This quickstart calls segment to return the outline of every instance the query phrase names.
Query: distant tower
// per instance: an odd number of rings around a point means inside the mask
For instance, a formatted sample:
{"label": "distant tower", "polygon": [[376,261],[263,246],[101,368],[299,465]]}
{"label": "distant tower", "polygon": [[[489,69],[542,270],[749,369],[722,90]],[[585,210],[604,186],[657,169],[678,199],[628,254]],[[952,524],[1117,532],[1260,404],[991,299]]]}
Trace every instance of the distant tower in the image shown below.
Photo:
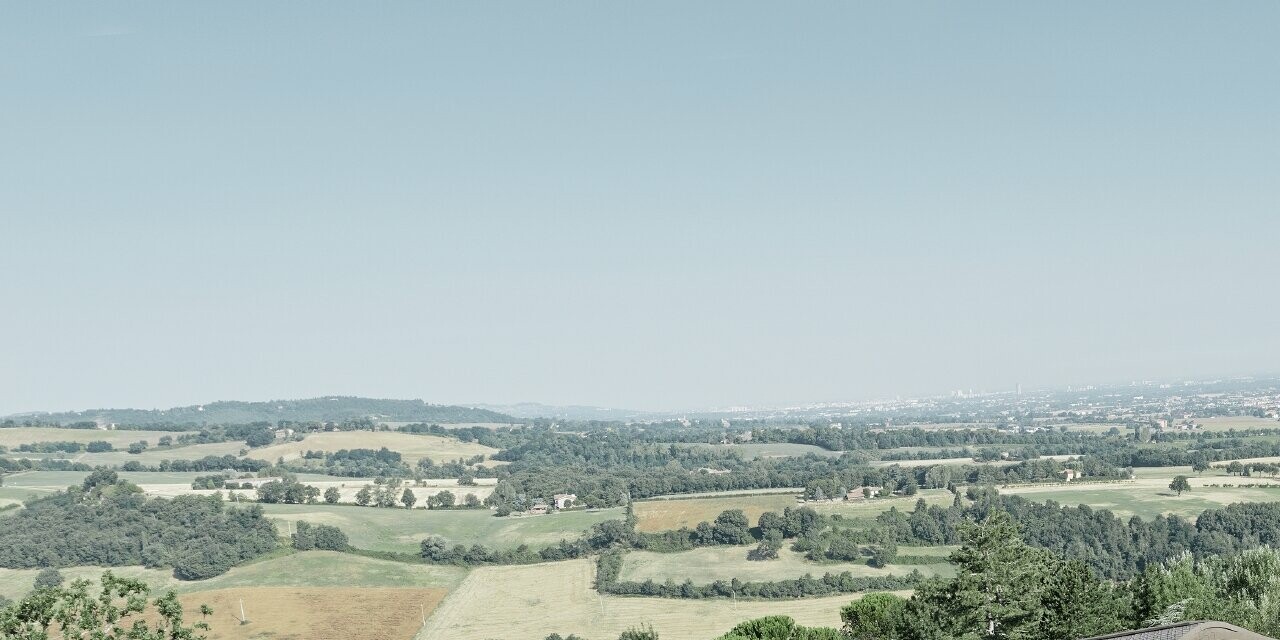
{"label": "distant tower", "polygon": [[1022,387],[1020,383],[1016,383],[1016,394],[1020,396],[1021,394],[1022,396]]}

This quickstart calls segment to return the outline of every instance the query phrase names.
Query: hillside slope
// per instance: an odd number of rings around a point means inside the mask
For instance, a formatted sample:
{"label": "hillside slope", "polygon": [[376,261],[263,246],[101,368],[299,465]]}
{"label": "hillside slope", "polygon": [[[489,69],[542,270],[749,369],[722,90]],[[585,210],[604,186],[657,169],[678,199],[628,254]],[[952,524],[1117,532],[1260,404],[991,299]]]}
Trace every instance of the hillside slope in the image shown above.
{"label": "hillside slope", "polygon": [[429,404],[419,400],[376,399],[340,396],[329,396],[309,399],[257,402],[225,401],[166,409],[96,409],[76,412],[34,413],[12,416],[15,420],[30,419],[64,424],[87,421],[96,421],[136,425],[159,424],[217,424],[288,420],[297,421],[338,421],[361,418],[398,422],[466,423],[516,423],[518,419],[491,410],[458,406]]}

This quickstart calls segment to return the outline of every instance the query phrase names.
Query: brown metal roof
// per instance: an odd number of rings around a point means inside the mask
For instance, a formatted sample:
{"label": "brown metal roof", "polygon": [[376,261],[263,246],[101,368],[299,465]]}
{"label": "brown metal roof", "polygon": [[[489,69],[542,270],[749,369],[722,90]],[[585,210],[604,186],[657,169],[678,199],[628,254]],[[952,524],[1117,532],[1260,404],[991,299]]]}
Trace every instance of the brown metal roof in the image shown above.
{"label": "brown metal roof", "polygon": [[1191,621],[1182,623],[1115,633],[1083,640],[1276,640],[1227,623],[1212,621]]}

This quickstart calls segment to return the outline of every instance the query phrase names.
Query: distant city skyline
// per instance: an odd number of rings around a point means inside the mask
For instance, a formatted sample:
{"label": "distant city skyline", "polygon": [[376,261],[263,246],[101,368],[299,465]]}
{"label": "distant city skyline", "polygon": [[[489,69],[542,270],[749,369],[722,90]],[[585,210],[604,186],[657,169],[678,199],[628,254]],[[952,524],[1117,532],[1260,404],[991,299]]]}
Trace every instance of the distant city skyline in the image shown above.
{"label": "distant city skyline", "polygon": [[88,4],[8,3],[0,7],[0,173],[0,413],[106,407],[165,407],[224,399],[301,398],[335,394],[497,404],[529,401],[656,410],[735,405],[776,405],[1115,380],[1237,375],[1274,370],[1280,360],[1280,250],[1280,83],[1280,3],[820,4],[799,7],[750,2],[496,5],[453,3],[184,4],[110,1]]}

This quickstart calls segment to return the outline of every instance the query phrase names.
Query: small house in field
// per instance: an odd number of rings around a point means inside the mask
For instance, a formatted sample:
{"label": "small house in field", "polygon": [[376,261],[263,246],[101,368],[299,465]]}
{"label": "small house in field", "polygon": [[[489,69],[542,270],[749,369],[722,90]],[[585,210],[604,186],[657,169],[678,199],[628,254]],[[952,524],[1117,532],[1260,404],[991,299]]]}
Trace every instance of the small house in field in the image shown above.
{"label": "small house in field", "polygon": [[1066,469],[1061,472],[1064,481],[1069,482],[1081,477],[1081,474],[1077,471],[1073,469]]}
{"label": "small house in field", "polygon": [[531,515],[544,515],[549,512],[549,508],[547,504],[544,503],[534,504],[534,505],[528,509],[527,513]]}
{"label": "small house in field", "polygon": [[879,487],[858,487],[848,491],[845,497],[846,501],[858,501],[878,496],[882,489]]}
{"label": "small house in field", "polygon": [[576,494],[555,494],[553,497],[553,502],[555,509],[560,510],[566,509],[572,507],[577,502],[577,498]]}

